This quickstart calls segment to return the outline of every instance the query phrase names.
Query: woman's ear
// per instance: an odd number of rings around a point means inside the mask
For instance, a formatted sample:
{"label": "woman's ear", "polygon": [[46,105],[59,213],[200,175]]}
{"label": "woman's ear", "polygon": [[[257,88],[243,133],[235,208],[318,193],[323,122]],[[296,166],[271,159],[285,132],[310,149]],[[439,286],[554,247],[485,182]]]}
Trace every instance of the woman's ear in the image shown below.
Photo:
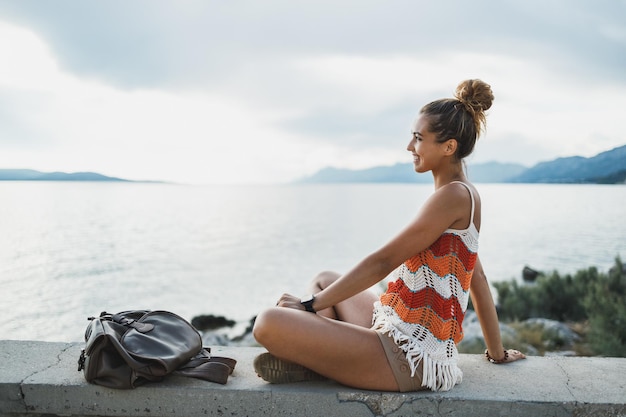
{"label": "woman's ear", "polygon": [[448,139],[444,144],[444,151],[446,156],[450,156],[455,154],[458,146],[458,143],[456,139],[452,138],[453,139]]}

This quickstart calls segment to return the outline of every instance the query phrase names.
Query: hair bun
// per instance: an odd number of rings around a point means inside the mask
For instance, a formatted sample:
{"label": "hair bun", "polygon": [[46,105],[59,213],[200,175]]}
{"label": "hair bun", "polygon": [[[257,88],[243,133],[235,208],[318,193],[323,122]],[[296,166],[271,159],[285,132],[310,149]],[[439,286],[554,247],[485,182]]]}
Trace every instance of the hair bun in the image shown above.
{"label": "hair bun", "polygon": [[478,79],[470,79],[462,82],[456,87],[455,98],[465,105],[472,114],[479,114],[489,109],[493,103],[494,97],[490,85]]}

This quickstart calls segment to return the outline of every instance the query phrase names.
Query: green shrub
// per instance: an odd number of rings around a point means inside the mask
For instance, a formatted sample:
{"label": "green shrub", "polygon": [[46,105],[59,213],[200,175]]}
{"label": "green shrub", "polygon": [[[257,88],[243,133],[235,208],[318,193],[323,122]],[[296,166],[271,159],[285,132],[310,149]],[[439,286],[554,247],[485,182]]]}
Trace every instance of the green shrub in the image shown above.
{"label": "green shrub", "polygon": [[592,349],[599,354],[607,356],[615,356],[626,357],[626,272],[621,262],[617,262],[605,277],[598,277],[589,283],[587,295],[584,299],[584,305],[589,318],[589,342]]}
{"label": "green shrub", "polygon": [[595,354],[601,355],[626,357],[626,272],[619,256],[608,274],[601,273],[594,267],[579,271],[574,275],[560,276],[556,271],[548,275],[541,273],[533,284],[519,284],[515,280],[493,284],[498,294],[498,313],[500,318],[506,321],[519,321],[535,317],[547,318],[564,322],[572,322],[589,321],[589,331],[588,335],[589,344]]}
{"label": "green shrub", "polygon": [[582,304],[586,291],[584,283],[586,274],[598,274],[593,267],[587,271],[581,271],[573,277],[569,275],[562,277],[555,271],[550,275],[540,274],[534,284],[519,284],[515,281],[497,283],[493,284],[498,293],[499,307],[499,313],[502,318],[508,320],[523,320],[535,317],[547,318],[560,321],[578,321],[587,318]]}

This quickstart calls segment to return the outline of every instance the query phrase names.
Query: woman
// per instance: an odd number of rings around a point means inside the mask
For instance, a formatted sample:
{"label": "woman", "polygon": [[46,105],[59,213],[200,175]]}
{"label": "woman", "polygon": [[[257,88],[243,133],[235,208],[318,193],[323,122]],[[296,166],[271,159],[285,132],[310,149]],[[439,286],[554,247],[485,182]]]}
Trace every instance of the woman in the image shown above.
{"label": "woman", "polygon": [[[485,355],[494,364],[506,363],[526,358],[520,351],[503,349],[493,298],[477,253],[481,216],[481,206],[479,194],[463,173],[463,159],[470,154],[486,122],[485,111],[491,107],[493,96],[490,86],[479,80],[466,80],[457,87],[455,98],[436,100],[423,107],[415,124],[407,150],[412,152],[415,172],[432,172],[435,190],[414,219],[396,236],[378,250],[366,257],[345,275],[324,271],[313,280],[310,291],[313,296],[306,300],[287,294],[282,296],[275,307],[262,312],[256,319],[253,336],[270,352],[257,356],[254,365],[257,373],[265,380],[275,383],[293,382],[326,377],[355,388],[387,391],[448,390],[461,381],[462,373],[457,365],[458,355],[456,344],[463,338],[462,323],[470,295],[481,325],[487,347]],[[395,279],[379,299],[369,288],[392,273]]]}

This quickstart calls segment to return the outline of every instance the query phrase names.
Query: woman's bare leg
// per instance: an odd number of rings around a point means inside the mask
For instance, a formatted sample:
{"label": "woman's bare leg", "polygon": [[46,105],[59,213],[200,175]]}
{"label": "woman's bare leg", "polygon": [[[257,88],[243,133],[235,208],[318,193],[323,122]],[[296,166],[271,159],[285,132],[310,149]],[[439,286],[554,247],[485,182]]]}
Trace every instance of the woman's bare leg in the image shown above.
{"label": "woman's bare leg", "polygon": [[387,359],[379,338],[373,330],[357,325],[327,318],[300,310],[280,307],[276,307],[267,310],[258,315],[254,328],[254,335],[258,342],[267,348],[269,352],[279,358],[294,362],[345,385],[362,389],[398,391],[398,386]]}
{"label": "woman's bare leg", "polygon": [[[318,312],[318,315],[358,325],[359,326],[368,328],[372,326],[372,319],[374,302],[378,300],[378,296],[373,290],[366,290],[340,303],[333,307]],[[315,294],[326,288],[337,280],[341,275],[331,271],[326,271],[317,275],[312,281],[308,289],[311,294]]]}

